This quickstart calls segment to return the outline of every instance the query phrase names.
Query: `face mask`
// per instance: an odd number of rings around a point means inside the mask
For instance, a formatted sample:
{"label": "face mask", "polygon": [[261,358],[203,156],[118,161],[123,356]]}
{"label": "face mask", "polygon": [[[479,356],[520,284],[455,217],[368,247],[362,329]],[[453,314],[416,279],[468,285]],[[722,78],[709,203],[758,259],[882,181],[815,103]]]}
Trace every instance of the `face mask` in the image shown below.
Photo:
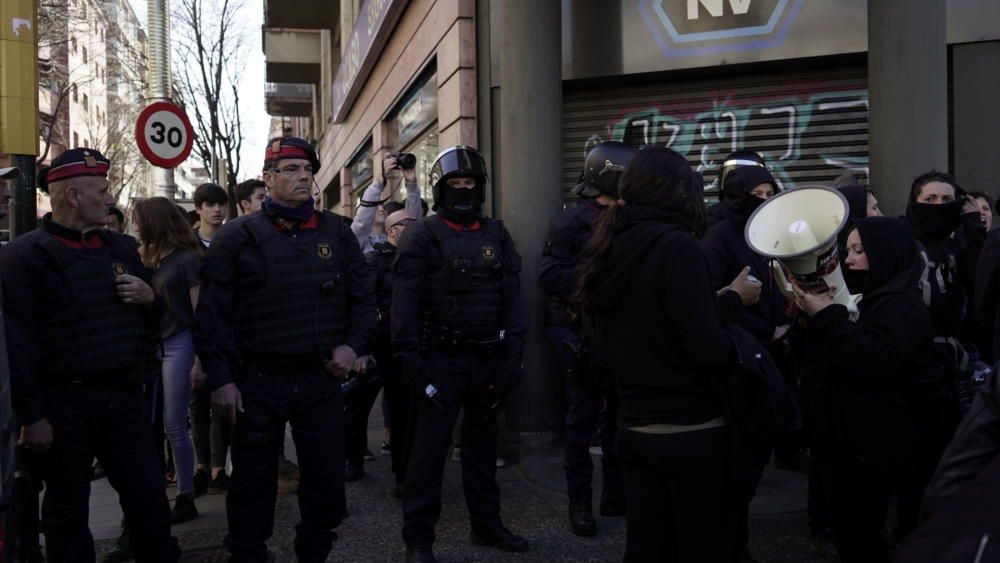
{"label": "face mask", "polygon": [[755,210],[767,201],[751,194],[747,194],[741,202],[741,211],[744,218],[748,220]]}
{"label": "face mask", "polygon": [[443,199],[442,206],[451,214],[460,218],[467,219],[473,218],[477,216],[479,211],[479,205],[477,189],[459,189],[447,187],[442,192]]}
{"label": "face mask", "polygon": [[856,295],[864,292],[865,286],[869,272],[866,270],[854,270],[847,268],[843,268],[842,273],[849,293]]}
{"label": "face mask", "polygon": [[946,238],[959,226],[961,219],[962,202],[957,200],[943,204],[931,204],[914,202],[910,204],[907,215],[911,222],[920,233],[933,240],[938,240]]}

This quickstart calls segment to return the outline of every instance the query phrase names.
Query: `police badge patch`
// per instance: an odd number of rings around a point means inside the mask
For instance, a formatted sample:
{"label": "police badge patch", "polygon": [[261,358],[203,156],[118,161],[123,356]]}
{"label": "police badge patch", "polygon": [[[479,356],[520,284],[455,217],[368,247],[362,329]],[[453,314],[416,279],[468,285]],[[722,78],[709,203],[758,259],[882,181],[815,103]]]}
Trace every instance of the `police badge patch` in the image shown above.
{"label": "police badge patch", "polygon": [[493,260],[495,256],[495,249],[491,246],[482,246],[482,256],[487,260]]}
{"label": "police badge patch", "polygon": [[332,255],[332,251],[331,244],[327,242],[322,242],[317,244],[317,253],[320,258],[325,260],[330,258]]}
{"label": "police badge patch", "polygon": [[113,271],[117,275],[123,275],[128,273],[126,268],[123,263],[116,262],[112,264]]}

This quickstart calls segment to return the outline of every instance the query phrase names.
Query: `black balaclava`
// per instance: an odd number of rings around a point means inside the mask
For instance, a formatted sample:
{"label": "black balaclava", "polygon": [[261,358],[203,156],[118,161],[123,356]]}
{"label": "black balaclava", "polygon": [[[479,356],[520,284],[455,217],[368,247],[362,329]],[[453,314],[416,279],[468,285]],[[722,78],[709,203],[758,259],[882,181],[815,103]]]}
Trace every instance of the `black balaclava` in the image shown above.
{"label": "black balaclava", "polygon": [[918,231],[918,235],[922,240],[939,241],[948,237],[957,229],[961,221],[963,203],[961,199],[956,199],[955,201],[941,204],[920,203],[912,200],[907,206],[906,217],[910,224]]}
{"label": "black balaclava", "polygon": [[916,282],[919,275],[918,269],[921,259],[916,241],[909,226],[903,220],[887,217],[873,217],[855,221],[869,265],[863,292],[869,294],[884,287],[907,272],[901,283],[905,286]]}
{"label": "black balaclava", "polygon": [[481,180],[476,178],[476,187],[472,189],[460,189],[451,187],[446,184],[441,186],[441,192],[442,200],[438,206],[437,213],[446,219],[458,223],[467,224],[475,222],[480,214],[480,192]]}
{"label": "black balaclava", "polygon": [[736,219],[741,223],[745,223],[751,214],[766,201],[750,194],[751,190],[760,184],[769,183],[773,186],[776,194],[780,191],[774,178],[766,168],[758,166],[742,166],[734,169],[726,175],[726,182],[722,189],[721,198],[722,202]]}

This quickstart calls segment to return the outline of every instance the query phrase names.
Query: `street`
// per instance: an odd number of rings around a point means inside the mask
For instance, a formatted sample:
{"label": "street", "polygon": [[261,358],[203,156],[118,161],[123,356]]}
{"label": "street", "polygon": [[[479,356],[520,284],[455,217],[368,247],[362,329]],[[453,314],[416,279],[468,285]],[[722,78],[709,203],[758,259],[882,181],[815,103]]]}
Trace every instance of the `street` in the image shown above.
{"label": "street", "polygon": [[[530,540],[532,550],[523,554],[510,554],[483,547],[473,547],[468,540],[467,515],[462,495],[460,463],[446,461],[443,508],[435,551],[442,562],[559,561],[621,561],[625,543],[624,518],[598,518],[600,531],[596,538],[579,538],[570,533],[566,519],[567,501],[562,467],[562,450],[558,447],[529,457],[520,463],[496,470],[502,493],[503,520],[508,527]],[[390,495],[393,479],[389,469],[389,456],[377,455],[375,460],[366,463],[367,474],[362,480],[346,484],[349,516],[338,529],[339,538],[328,561],[339,562],[403,561],[406,550],[401,538],[401,501]],[[752,507],[751,550],[762,563],[819,563],[825,560],[814,554],[808,541],[805,507],[806,479],[804,474],[777,470],[769,466]],[[172,528],[185,552],[184,562],[225,561],[226,555],[222,546],[226,525],[224,495],[209,494],[196,500],[200,517]],[[91,529],[95,537],[99,557],[109,549],[118,534],[121,515],[116,495],[105,478],[94,483],[91,501]],[[296,495],[278,495],[274,534],[269,543],[279,563],[293,561],[294,526],[298,519]],[[369,418],[369,448],[377,453],[382,434],[380,400]],[[285,442],[290,460],[295,458],[290,438]],[[599,503],[600,488],[596,486],[595,511]],[[168,496],[173,497],[177,488],[169,487]]]}

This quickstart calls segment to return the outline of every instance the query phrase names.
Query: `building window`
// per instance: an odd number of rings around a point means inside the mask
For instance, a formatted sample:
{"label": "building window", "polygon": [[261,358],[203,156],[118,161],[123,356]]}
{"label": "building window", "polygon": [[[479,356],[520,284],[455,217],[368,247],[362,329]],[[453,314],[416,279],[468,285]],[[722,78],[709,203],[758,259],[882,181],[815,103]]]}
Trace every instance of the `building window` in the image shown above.
{"label": "building window", "polygon": [[[396,145],[400,151],[414,154],[417,160],[416,171],[418,184],[421,189],[423,198],[431,205],[433,200],[431,187],[428,182],[428,171],[439,150],[437,119],[438,114],[436,68],[433,64],[424,70],[421,77],[404,97],[391,118],[396,134]],[[401,183],[393,199],[405,199],[405,186]]]}
{"label": "building window", "polygon": [[73,148],[77,148],[80,146],[79,141],[79,136],[77,132],[73,132]]}
{"label": "building window", "polygon": [[76,37],[72,37],[70,41],[71,45],[71,51],[75,54],[78,50],[78,45]]}
{"label": "building window", "polygon": [[76,84],[73,84],[71,88],[72,94],[72,100],[74,103],[78,102],[78,88]]}
{"label": "building window", "polygon": [[85,111],[89,111],[89,98],[87,94],[83,94],[83,106]]}
{"label": "building window", "polygon": [[82,47],[82,55],[83,61],[86,65],[88,62],[88,51],[86,47]]}

